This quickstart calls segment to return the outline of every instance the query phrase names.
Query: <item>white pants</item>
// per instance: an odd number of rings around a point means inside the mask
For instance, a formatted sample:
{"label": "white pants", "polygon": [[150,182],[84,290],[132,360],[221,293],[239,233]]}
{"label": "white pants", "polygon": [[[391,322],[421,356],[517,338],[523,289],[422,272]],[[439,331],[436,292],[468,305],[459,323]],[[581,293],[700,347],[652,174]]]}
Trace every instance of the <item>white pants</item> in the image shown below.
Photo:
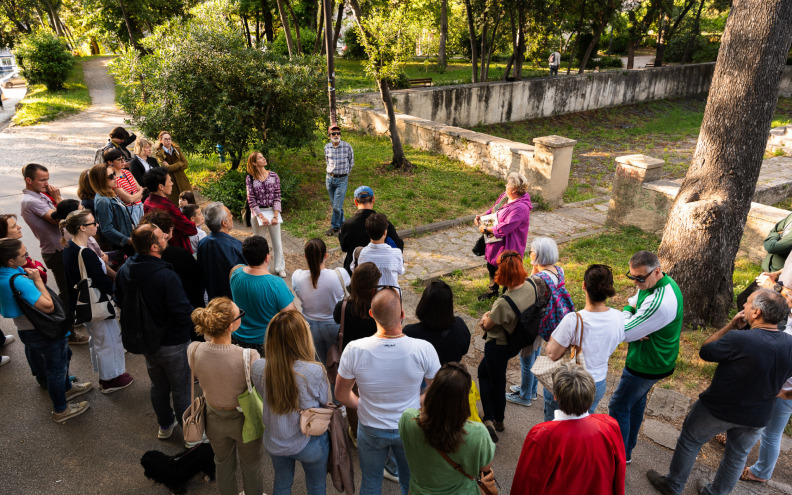
{"label": "white pants", "polygon": [[103,321],[89,322],[84,324],[90,336],[89,345],[93,371],[98,372],[100,380],[110,380],[117,377],[125,372],[125,359],[120,327],[117,320],[112,319]]}
{"label": "white pants", "polygon": [[[254,216],[251,220],[253,234],[266,237],[266,232],[269,231],[271,253],[273,254],[273,265],[269,267],[271,272],[277,273],[282,270],[285,270],[285,261],[281,239],[281,229],[280,222],[274,225],[260,226],[257,219]],[[259,208],[263,211],[266,208]]]}

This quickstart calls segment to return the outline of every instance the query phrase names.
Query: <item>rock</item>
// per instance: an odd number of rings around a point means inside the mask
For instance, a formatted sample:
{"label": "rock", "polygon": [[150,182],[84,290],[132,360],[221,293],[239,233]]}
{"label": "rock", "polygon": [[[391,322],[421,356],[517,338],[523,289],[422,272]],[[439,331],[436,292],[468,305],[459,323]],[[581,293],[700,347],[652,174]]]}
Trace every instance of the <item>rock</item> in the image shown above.
{"label": "rock", "polygon": [[659,444],[672,450],[675,448],[677,440],[681,432],[669,424],[663,422],[651,419],[646,419],[643,423],[643,433],[649,438]]}
{"label": "rock", "polygon": [[651,416],[660,417],[670,421],[684,418],[690,405],[690,398],[681,393],[671,390],[655,387],[647,404],[646,413]]}

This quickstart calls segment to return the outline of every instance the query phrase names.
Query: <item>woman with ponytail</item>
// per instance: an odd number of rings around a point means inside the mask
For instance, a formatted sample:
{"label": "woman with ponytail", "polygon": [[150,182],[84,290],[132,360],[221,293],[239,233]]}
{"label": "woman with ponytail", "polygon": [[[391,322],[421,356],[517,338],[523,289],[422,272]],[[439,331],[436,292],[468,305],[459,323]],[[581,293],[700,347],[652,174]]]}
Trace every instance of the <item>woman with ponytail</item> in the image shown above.
{"label": "woman with ponytail", "polygon": [[[197,333],[205,338],[207,342],[193,342],[188,349],[188,361],[196,377],[200,382],[206,402],[206,434],[214,451],[218,489],[221,495],[234,495],[238,494],[236,475],[237,452],[240,460],[244,493],[259,494],[264,492],[261,458],[263,454],[261,439],[244,443],[242,437],[244,414],[236,408],[240,406],[237,397],[247,389],[243,355],[244,349],[231,343],[231,334],[239,328],[241,317],[245,314],[227,297],[219,297],[211,300],[205,308],[198,308],[193,311],[192,318]],[[250,349],[250,364],[259,359],[258,351]]]}
{"label": "woman with ponytail", "polygon": [[[568,313],[553,332],[546,347],[547,356],[557,361],[571,345],[579,345],[585,359],[585,367],[594,379],[596,390],[593,402],[589,409],[589,414],[594,414],[598,404],[606,392],[606,380],[609,358],[624,337],[625,327],[622,312],[606,305],[607,299],[615,295],[612,270],[608,265],[594,264],[588,267],[584,275],[583,291],[586,297],[586,305],[582,311]],[[559,409],[556,399],[549,400],[545,394],[545,421],[552,421],[555,409]],[[577,314],[582,318],[584,330],[581,344],[576,334]]]}
{"label": "woman with ponytail", "polygon": [[342,268],[332,270],[325,268],[325,261],[327,257],[326,245],[320,238],[314,238],[306,243],[304,254],[309,270],[296,270],[292,277],[292,286],[295,293],[301,301],[302,313],[309,324],[317,354],[321,363],[325,363],[328,348],[336,341],[340,325],[333,320],[333,312],[338,302],[344,300],[345,289],[350,283],[350,278],[347,271]]}

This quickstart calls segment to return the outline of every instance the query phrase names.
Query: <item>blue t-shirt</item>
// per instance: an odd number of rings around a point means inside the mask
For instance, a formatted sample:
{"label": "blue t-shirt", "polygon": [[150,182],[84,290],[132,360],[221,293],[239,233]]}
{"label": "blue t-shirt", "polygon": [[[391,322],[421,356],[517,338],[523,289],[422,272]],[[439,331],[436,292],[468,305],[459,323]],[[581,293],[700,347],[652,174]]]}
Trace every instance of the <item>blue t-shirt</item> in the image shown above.
{"label": "blue t-shirt", "polygon": [[241,341],[258,344],[263,344],[267,327],[271,319],[281,310],[291,304],[294,298],[285,282],[281,278],[270,274],[260,275],[252,275],[245,273],[243,267],[239,267],[231,274],[230,283],[233,300],[245,313],[238,330],[233,335]]}
{"label": "blue t-shirt", "polygon": [[23,315],[13,296],[10,285],[10,279],[14,274],[21,273],[23,277],[18,277],[13,281],[16,288],[21,294],[23,299],[32,305],[36,303],[41,296],[41,292],[36,288],[34,282],[27,277],[23,268],[13,269],[9,267],[0,267],[0,315],[6,318],[16,318]]}

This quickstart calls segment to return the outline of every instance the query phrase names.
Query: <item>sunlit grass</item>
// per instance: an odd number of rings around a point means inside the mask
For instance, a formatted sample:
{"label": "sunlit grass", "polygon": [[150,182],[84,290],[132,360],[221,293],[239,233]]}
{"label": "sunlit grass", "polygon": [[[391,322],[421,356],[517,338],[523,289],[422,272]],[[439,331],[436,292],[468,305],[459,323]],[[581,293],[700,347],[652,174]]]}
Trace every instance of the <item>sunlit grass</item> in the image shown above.
{"label": "sunlit grass", "polygon": [[83,65],[86,60],[81,58],[77,58],[63,89],[58,91],[48,91],[43,84],[31,85],[25,97],[20,103],[20,107],[12,119],[17,126],[27,126],[53,120],[81,112],[90,106],[91,98],[84,80]]}

